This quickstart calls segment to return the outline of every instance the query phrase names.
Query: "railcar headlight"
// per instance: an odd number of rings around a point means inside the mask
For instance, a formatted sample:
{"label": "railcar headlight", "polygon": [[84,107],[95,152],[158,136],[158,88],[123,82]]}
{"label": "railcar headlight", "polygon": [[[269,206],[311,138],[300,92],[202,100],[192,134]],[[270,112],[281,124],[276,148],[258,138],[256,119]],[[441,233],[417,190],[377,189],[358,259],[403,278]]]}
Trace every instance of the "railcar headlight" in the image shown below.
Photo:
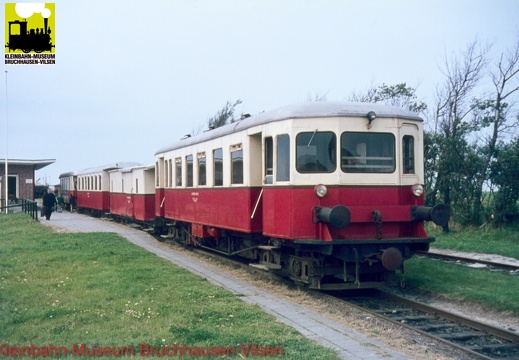
{"label": "railcar headlight", "polygon": [[319,198],[323,198],[327,193],[327,189],[325,185],[322,184],[318,184],[314,189],[316,194]]}
{"label": "railcar headlight", "polygon": [[424,190],[422,185],[420,184],[416,184],[412,186],[412,191],[415,196],[418,197],[422,195]]}

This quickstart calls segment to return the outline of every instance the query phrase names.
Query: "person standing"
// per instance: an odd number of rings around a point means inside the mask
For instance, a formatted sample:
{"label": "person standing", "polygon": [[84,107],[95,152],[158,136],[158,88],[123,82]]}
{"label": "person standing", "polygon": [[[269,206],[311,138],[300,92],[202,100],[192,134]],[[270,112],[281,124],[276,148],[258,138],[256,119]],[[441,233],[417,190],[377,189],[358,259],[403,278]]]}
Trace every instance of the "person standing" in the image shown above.
{"label": "person standing", "polygon": [[56,203],[56,198],[54,194],[52,192],[50,188],[48,188],[46,193],[43,197],[43,206],[45,209],[45,214],[46,220],[50,220],[51,215],[54,207]]}

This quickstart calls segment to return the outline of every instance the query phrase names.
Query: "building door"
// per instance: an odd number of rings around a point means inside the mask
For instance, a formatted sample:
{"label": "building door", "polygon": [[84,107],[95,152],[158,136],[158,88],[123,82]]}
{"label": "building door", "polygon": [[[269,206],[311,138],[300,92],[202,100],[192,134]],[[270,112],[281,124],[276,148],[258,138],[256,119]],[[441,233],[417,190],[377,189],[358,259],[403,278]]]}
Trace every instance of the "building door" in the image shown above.
{"label": "building door", "polygon": [[19,197],[18,180],[18,175],[9,175],[8,178],[8,197],[9,201],[15,200]]}

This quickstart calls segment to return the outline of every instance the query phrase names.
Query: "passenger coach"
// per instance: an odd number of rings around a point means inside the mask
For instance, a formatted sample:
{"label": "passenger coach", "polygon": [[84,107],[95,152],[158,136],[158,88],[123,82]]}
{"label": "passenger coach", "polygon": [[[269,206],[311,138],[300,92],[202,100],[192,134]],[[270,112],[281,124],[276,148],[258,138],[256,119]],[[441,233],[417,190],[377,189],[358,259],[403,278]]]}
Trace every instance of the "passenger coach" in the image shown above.
{"label": "passenger coach", "polygon": [[121,162],[82,170],[77,172],[76,176],[77,188],[77,198],[76,200],[78,208],[86,211],[96,216],[101,216],[103,212],[110,212],[110,180],[109,171],[133,166],[142,165],[134,162]]}
{"label": "passenger coach", "polygon": [[142,166],[134,166],[126,168],[121,168],[109,171],[110,183],[110,214],[124,220],[136,221],[144,223],[154,221],[154,215],[155,193],[154,181],[155,177],[154,172],[155,168],[154,165]]}
{"label": "passenger coach", "polygon": [[206,247],[230,255],[241,255],[256,261],[261,267],[281,271],[293,279],[320,289],[333,289],[371,287],[383,284],[389,274],[400,268],[403,283],[403,260],[410,258],[416,250],[427,251],[433,239],[424,230],[424,220],[432,220],[441,227],[447,224],[450,215],[444,206],[424,207],[423,125],[421,117],[406,110],[373,104],[316,102],[293,105],[257,115],[183,140],[157,151],[155,180],[157,228],[194,245]]}

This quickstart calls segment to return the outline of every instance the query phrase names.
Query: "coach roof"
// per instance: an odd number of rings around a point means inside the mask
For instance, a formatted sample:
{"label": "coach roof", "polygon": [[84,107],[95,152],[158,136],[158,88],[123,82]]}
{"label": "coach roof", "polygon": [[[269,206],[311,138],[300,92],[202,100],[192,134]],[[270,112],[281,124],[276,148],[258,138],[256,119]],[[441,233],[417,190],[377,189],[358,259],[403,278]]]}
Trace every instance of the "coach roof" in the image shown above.
{"label": "coach roof", "polygon": [[180,148],[200,143],[250,128],[259,125],[282,120],[302,118],[337,117],[366,117],[369,111],[375,111],[377,118],[399,118],[420,121],[424,121],[416,113],[400,108],[384,105],[369,103],[341,102],[309,102],[286,106],[270,111],[266,112],[208,131],[196,136],[183,139],[169,146],[160,149],[154,154],[156,155]]}
{"label": "coach roof", "polygon": [[107,172],[111,170],[133,167],[142,165],[142,164],[134,162],[120,162],[118,163],[109,164],[105,165],[91,168],[84,169],[77,172],[77,175],[85,175],[107,171]]}

